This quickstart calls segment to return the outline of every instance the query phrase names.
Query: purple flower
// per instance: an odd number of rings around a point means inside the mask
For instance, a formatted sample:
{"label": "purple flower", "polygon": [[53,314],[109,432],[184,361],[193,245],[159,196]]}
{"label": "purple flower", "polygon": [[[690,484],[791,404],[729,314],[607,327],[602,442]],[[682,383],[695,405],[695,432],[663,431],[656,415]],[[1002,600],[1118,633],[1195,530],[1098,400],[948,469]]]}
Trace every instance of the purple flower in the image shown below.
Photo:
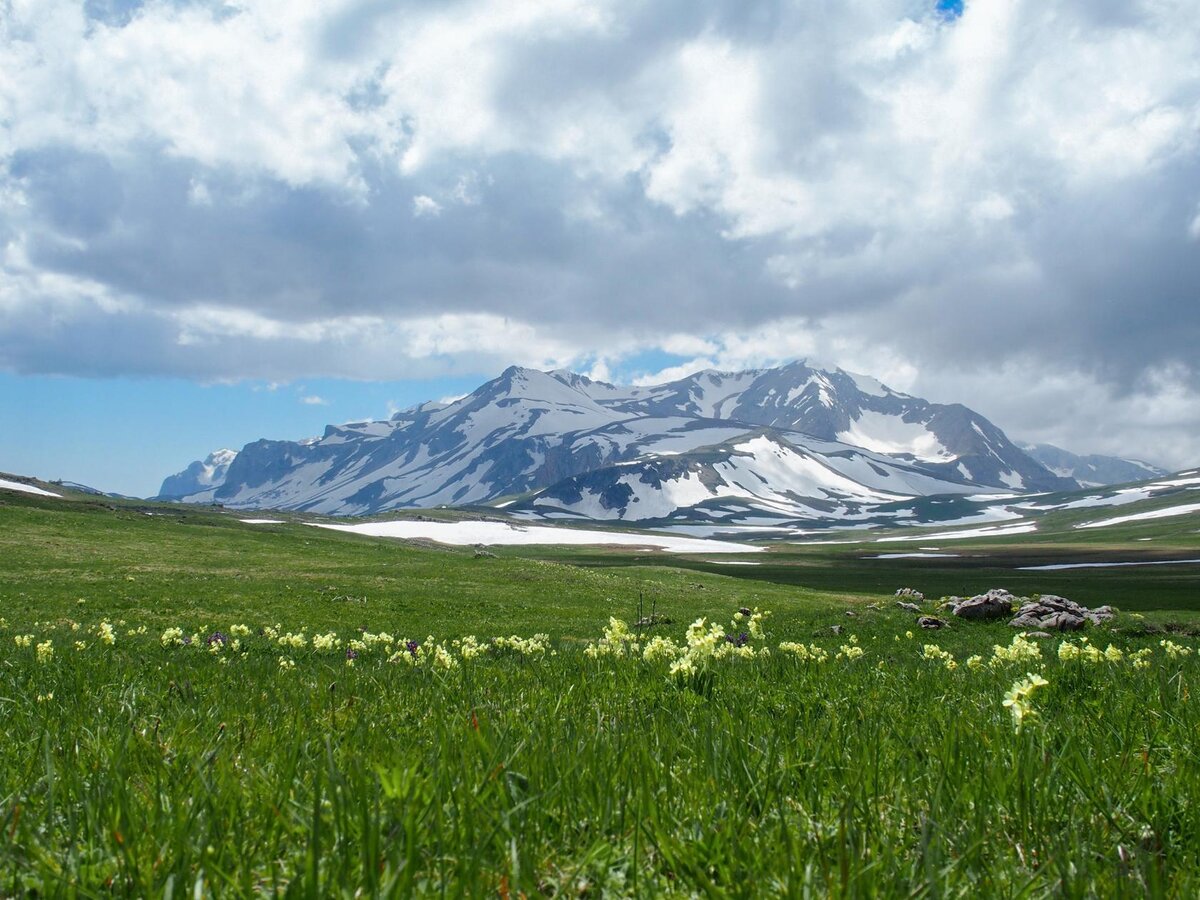
{"label": "purple flower", "polygon": [[749,636],[745,631],[736,636],[729,634],[725,634],[725,640],[730,643],[734,644],[735,647],[741,647],[748,643]]}
{"label": "purple flower", "polygon": [[346,660],[353,660],[358,658],[359,654],[357,651],[352,648],[347,648],[346,653]]}
{"label": "purple flower", "polygon": [[415,640],[410,640],[406,642],[405,647],[414,659],[417,657],[420,646]]}
{"label": "purple flower", "polygon": [[225,645],[228,641],[228,636],[219,631],[216,631],[206,638],[206,644],[210,646],[217,644]]}

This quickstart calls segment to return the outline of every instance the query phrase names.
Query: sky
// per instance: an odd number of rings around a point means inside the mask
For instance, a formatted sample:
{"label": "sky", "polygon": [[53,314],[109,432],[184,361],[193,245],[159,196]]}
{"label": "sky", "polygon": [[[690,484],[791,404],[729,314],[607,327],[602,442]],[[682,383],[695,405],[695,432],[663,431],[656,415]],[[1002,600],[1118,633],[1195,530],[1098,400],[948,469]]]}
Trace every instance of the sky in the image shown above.
{"label": "sky", "polygon": [[854,3],[747,0],[326,0],[318,5],[281,0],[0,0],[0,471],[79,481],[122,493],[152,495],[163,477],[219,447],[320,434],[325,424],[377,418],[422,400],[461,395],[512,364],[569,368],[611,381],[652,383],[702,368],[743,369],[812,356],[931,400],[971,405],[1016,439],[1146,458],[1171,469],[1200,464],[1200,13],[1195,0],[864,0]]}

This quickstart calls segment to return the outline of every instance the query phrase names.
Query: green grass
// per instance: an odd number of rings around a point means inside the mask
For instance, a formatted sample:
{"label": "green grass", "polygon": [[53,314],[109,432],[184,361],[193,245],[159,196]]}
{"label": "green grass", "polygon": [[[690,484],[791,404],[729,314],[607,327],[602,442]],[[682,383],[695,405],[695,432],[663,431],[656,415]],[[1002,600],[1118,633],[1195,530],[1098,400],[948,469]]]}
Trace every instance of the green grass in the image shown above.
{"label": "green grass", "polygon": [[[1172,658],[1160,644],[1163,623],[1192,621],[1187,589],[1144,589],[1145,619],[1128,612],[1090,639],[1125,651],[1119,662],[1061,661],[1057,639],[1042,642],[1038,658],[969,668],[966,660],[1013,639],[1006,624],[957,624],[949,631],[923,632],[883,598],[908,581],[929,591],[947,560],[875,567],[853,548],[795,549],[767,567],[715,567],[621,554],[538,552],[557,559],[475,558],[472,551],[420,548],[293,525],[253,529],[218,511],[6,497],[0,509],[0,817],[0,896],[468,895],[473,896],[1194,896],[1200,883],[1200,776],[1197,654]],[[739,605],[769,609],[765,657],[714,660],[690,678],[639,656],[589,658],[581,644],[600,635],[610,615],[632,619],[639,593],[675,622],[652,630],[680,641],[687,624],[702,615],[724,626]],[[552,655],[489,650],[450,669],[408,665],[398,641],[515,634],[550,633]],[[1033,697],[1035,717],[1019,731],[1001,701],[1025,672],[1042,673],[1050,683]],[[1111,572],[1080,570],[1058,592],[1089,602]],[[240,647],[208,653],[204,636],[243,623],[252,629]],[[362,628],[392,635],[347,665],[345,649]],[[806,664],[778,650],[784,640],[819,645],[831,658]],[[303,648],[284,646],[259,628],[274,625],[308,634]],[[200,636],[191,646],[163,646],[159,635],[173,625]],[[980,589],[1007,567],[948,574]],[[922,655],[923,643],[937,644],[958,661],[954,671]],[[344,644],[324,652],[312,648],[311,635],[333,630]],[[1130,600],[1148,570],[1125,570]],[[100,622],[115,624],[115,645],[99,638]],[[40,663],[35,644],[52,640],[53,656]],[[842,645],[862,648],[861,659],[836,657]],[[1138,648],[1152,650],[1145,668],[1130,662]],[[773,568],[806,572],[790,583]]]}

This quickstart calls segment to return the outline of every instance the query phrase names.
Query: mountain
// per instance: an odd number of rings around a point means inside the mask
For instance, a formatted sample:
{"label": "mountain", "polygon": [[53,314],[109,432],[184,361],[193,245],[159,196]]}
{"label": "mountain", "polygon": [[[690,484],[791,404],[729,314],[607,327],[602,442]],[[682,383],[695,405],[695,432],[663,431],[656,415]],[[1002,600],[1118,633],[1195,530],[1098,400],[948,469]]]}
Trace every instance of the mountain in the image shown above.
{"label": "mountain", "polygon": [[459,401],[418,405],[387,420],[329,426],[320,438],[303,441],[256,440],[236,454],[224,450],[164,481],[161,497],[194,502],[216,502],[238,508],[281,508],[342,515],[368,514],[391,509],[496,503],[527,517],[581,516],[640,520],[710,520],[714,509],[733,510],[733,519],[879,516],[875,508],[929,495],[1070,489],[1077,486],[1034,461],[985,418],[961,405],[936,404],[889,389],[872,378],[796,363],[778,368],[731,373],[704,371],[664,385],[622,388],[563,370],[548,372],[512,367]]}
{"label": "mountain", "polygon": [[237,451],[222,448],[211,453],[203,460],[193,462],[181,472],[166,478],[161,486],[160,496],[166,498],[186,498],[191,502],[203,502],[212,500],[212,496],[219,487],[223,485],[230,465],[238,455]]}
{"label": "mountain", "polygon": [[1082,487],[1094,487],[1135,482],[1166,475],[1166,471],[1146,462],[1134,459],[1099,455],[1078,455],[1049,444],[1026,444],[1021,446],[1025,452],[1052,472],[1063,477],[1075,479]]}

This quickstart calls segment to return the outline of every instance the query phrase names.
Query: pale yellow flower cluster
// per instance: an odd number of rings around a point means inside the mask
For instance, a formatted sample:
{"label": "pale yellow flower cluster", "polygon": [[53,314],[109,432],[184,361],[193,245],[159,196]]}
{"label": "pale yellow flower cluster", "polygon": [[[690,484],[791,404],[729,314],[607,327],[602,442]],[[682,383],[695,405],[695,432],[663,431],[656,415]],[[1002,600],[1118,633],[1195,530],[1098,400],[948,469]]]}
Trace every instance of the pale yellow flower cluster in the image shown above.
{"label": "pale yellow flower cluster", "polygon": [[53,642],[49,639],[36,644],[36,658],[39,663],[46,664],[53,660],[54,653]]}
{"label": "pale yellow flower cluster", "polygon": [[1168,639],[1160,640],[1160,645],[1164,650],[1168,658],[1175,659],[1185,657],[1193,653],[1192,648],[1186,647],[1175,643]]}
{"label": "pale yellow flower cluster", "polygon": [[[538,633],[529,638],[525,638],[515,635],[504,637],[496,637],[492,639],[492,646],[498,650],[507,650],[526,657],[545,656],[549,651],[549,635],[544,633]],[[480,645],[478,649],[473,655],[479,655],[485,648]],[[472,658],[463,653],[464,658]],[[474,641],[473,635],[469,640]]]}
{"label": "pale yellow flower cluster", "polygon": [[1031,704],[1030,699],[1035,690],[1048,685],[1048,681],[1039,674],[1027,673],[1026,678],[1013,684],[1005,696],[1002,704],[1009,709],[1014,721],[1014,726],[1018,731],[1028,721],[1036,716],[1036,711]]}
{"label": "pale yellow flower cluster", "polygon": [[829,658],[829,652],[814,644],[805,645],[804,643],[784,641],[779,644],[779,650],[794,656],[801,661],[820,663],[826,662]]}
{"label": "pale yellow flower cluster", "polygon": [[939,661],[947,670],[952,671],[957,668],[957,663],[952,654],[936,645],[930,644],[925,644],[923,648],[923,658],[930,660]]}
{"label": "pale yellow flower cluster", "polygon": [[[1066,662],[1078,661],[1094,665],[1105,663],[1116,665],[1126,660],[1126,653],[1110,643],[1103,651],[1090,643],[1084,636],[1077,645],[1065,640],[1060,644],[1057,652],[1060,660]],[[1149,648],[1129,653],[1128,658],[1135,668],[1143,669],[1150,667],[1149,656],[1153,653]]]}
{"label": "pale yellow flower cluster", "polygon": [[105,621],[98,626],[97,633],[101,642],[109,646],[115,645],[116,641],[116,636],[112,625],[109,622]]}
{"label": "pale yellow flower cluster", "polygon": [[312,641],[313,649],[319,652],[327,652],[335,650],[341,646],[341,641],[335,632],[329,632],[325,634],[318,634],[313,636]]}
{"label": "pale yellow flower cluster", "polygon": [[1041,660],[1041,650],[1039,646],[1027,638],[1025,631],[1015,635],[1009,646],[993,645],[993,656],[990,665],[995,667],[1008,663]]}
{"label": "pale yellow flower cluster", "polygon": [[584,651],[589,658],[598,658],[607,656],[616,657],[621,657],[638,654],[641,649],[640,644],[630,631],[626,622],[611,616],[602,638],[588,645]]}

